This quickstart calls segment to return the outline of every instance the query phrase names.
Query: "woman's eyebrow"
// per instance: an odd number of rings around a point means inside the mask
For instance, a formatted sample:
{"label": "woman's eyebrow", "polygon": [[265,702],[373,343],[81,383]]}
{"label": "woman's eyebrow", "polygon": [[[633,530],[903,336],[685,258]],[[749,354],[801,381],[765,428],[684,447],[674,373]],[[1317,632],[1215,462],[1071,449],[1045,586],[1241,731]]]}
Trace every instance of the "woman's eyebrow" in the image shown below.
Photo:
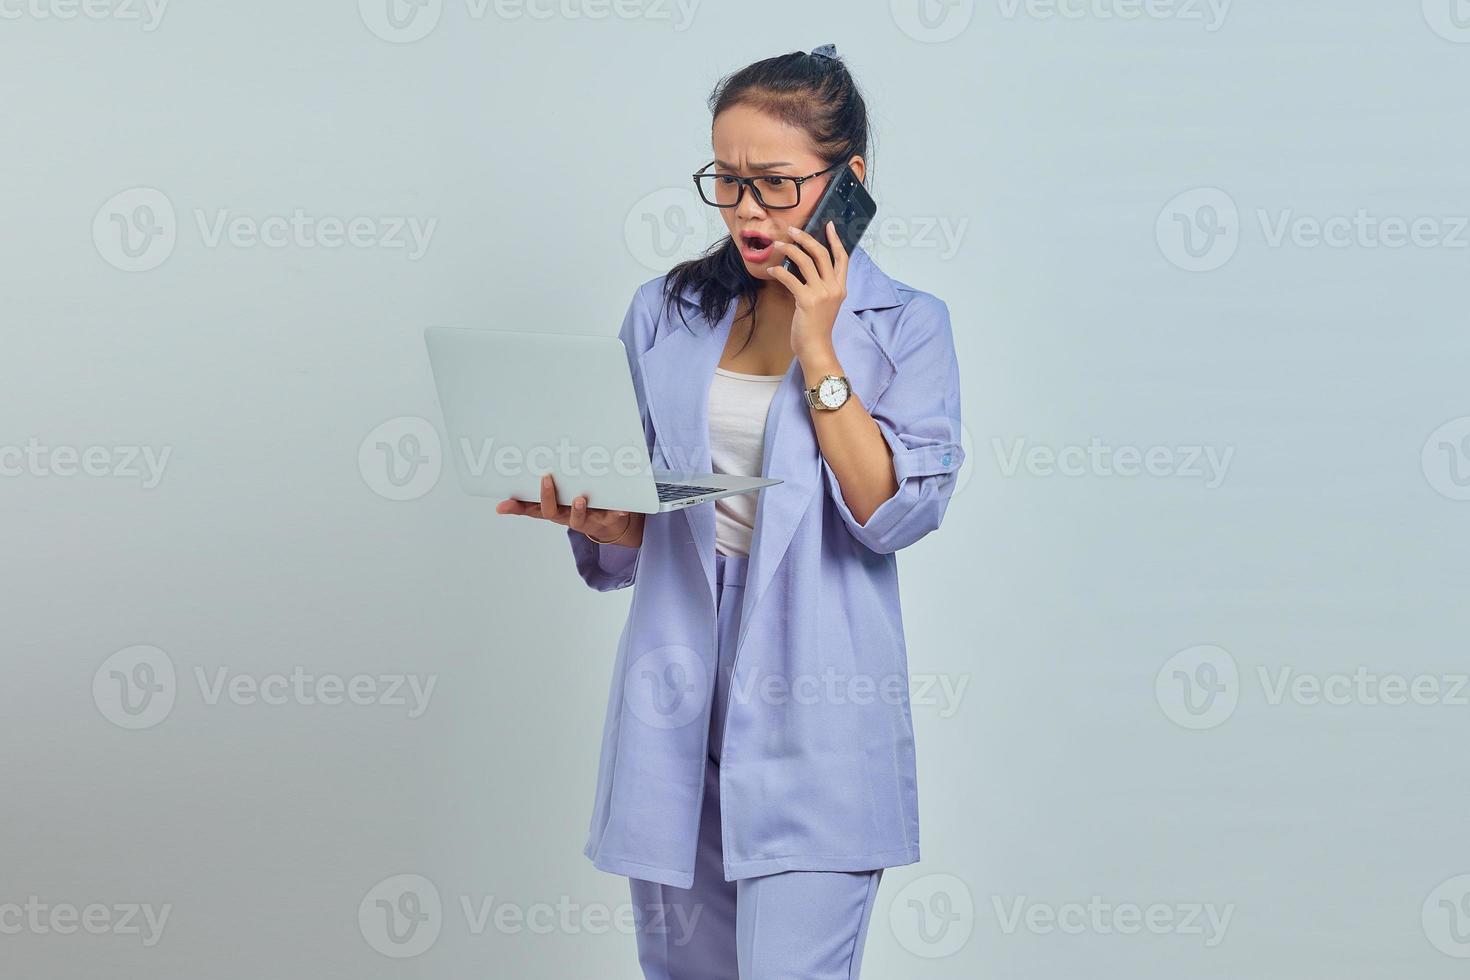
{"label": "woman's eyebrow", "polygon": [[[750,169],[759,170],[770,170],[779,167],[787,167],[793,165],[789,162],[771,162],[767,163],[756,163],[750,164]],[[739,169],[734,165],[726,162],[716,158],[715,164],[726,169],[732,170]]]}

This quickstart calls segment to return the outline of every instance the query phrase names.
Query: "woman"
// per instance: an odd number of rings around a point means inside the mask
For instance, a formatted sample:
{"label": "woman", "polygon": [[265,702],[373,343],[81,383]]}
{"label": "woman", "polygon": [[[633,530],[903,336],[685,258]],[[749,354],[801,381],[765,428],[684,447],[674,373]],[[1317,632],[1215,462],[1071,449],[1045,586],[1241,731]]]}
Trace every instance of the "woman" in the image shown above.
{"label": "woman", "polygon": [[[539,505],[503,500],[496,509],[565,524],[578,571],[595,590],[635,587],[615,666],[587,853],[600,869],[629,876],[639,928],[640,961],[647,978],[856,978],[881,870],[919,860],[915,761],[895,553],[939,526],[961,465],[959,381],[947,309],[937,298],[886,277],[860,247],[847,254],[829,223],[825,247],[801,229],[842,162],[864,179],[869,135],[865,102],[830,44],[811,51],[762,60],[724,79],[711,97],[714,162],[695,175],[702,197],[720,210],[731,236],[637,290],[621,329],[655,468],[768,475],[784,481],[758,493],[654,515],[596,509],[584,496],[562,507],[548,476]],[[780,267],[789,256],[802,278]]]}

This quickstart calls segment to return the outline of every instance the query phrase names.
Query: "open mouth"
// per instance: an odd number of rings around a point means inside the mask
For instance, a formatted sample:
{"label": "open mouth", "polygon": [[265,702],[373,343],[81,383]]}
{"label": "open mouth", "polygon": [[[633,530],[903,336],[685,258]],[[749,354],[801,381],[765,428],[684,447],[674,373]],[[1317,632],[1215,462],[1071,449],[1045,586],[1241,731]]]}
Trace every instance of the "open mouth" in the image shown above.
{"label": "open mouth", "polygon": [[753,262],[761,262],[768,258],[772,251],[773,239],[756,232],[742,232],[739,238],[745,258]]}

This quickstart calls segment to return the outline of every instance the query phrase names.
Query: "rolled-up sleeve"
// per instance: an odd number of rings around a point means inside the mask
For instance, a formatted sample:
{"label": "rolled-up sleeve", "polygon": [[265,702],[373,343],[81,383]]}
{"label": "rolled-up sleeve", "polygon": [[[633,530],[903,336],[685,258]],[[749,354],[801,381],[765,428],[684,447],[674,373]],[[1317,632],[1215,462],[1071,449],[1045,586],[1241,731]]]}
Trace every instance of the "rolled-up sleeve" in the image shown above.
{"label": "rolled-up sleeve", "polygon": [[568,528],[567,532],[571,545],[578,573],[589,586],[599,591],[610,591],[631,586],[635,580],[636,564],[640,548],[613,544],[599,545],[578,531]]}
{"label": "rolled-up sleeve", "polygon": [[[590,587],[599,591],[611,591],[633,585],[640,548],[616,544],[599,545],[578,530],[566,528],[578,573]],[[625,348],[648,447],[653,447],[654,438],[638,361],[652,331],[654,321],[647,294],[656,282],[640,288],[631,301],[618,335]]]}
{"label": "rolled-up sleeve", "polygon": [[833,501],[846,526],[861,543],[876,553],[892,553],[917,541],[940,526],[966,455],[961,446],[960,383],[947,305],[925,293],[909,301],[898,326],[895,375],[874,406],[866,406],[891,450],[898,490],[872,513],[866,524],[859,523],[844,501],[837,476],[823,457],[821,464]]}

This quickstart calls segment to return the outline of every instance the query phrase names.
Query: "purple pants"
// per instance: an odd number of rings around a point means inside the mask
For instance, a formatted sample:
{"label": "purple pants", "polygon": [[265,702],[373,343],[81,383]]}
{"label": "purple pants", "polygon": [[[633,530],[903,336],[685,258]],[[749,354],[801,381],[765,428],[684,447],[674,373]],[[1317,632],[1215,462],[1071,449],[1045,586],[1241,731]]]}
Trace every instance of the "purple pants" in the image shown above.
{"label": "purple pants", "polygon": [[748,559],[742,556],[716,554],[719,650],[694,880],[688,890],[630,877],[640,962],[646,980],[855,980],[859,977],[864,944],[882,869],[859,872],[786,872],[728,882],[723,877],[718,768],[720,742]]}

